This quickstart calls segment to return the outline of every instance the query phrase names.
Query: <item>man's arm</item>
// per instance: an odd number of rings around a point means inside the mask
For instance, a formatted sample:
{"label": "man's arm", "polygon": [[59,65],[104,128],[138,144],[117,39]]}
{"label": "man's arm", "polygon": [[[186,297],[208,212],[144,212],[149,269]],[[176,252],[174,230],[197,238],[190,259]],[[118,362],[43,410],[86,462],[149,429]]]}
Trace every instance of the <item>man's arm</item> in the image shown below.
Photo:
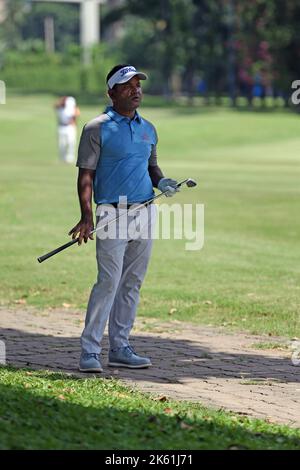
{"label": "man's arm", "polygon": [[77,225],[70,230],[69,235],[71,235],[74,240],[79,232],[79,244],[81,244],[84,238],[85,244],[89,239],[93,240],[93,235],[90,235],[90,233],[94,228],[92,208],[92,200],[93,182],[95,170],[80,168],[79,169],[77,184],[78,194],[81,211],[81,218]]}
{"label": "man's arm", "polygon": [[158,184],[161,179],[165,177],[164,176],[159,166],[158,167],[157,159],[156,144],[152,146],[151,154],[149,160],[148,170],[152,183],[152,184],[156,189],[158,186]]}
{"label": "man's arm", "polygon": [[167,197],[173,196],[177,192],[180,190],[177,186],[177,181],[169,178],[164,177],[163,173],[157,163],[156,145],[153,144],[151,154],[149,160],[148,170],[153,186],[157,188],[162,192],[164,192]]}
{"label": "man's arm", "polygon": [[164,177],[164,176],[159,166],[157,165],[149,165],[148,169],[149,173],[152,183],[152,184],[156,189],[158,186],[159,181]]}
{"label": "man's arm", "polygon": [[77,165],[79,169],[77,184],[79,200],[81,211],[81,218],[77,225],[70,230],[69,233],[74,239],[79,232],[79,244],[81,244],[84,238],[85,244],[89,238],[93,240],[93,236],[89,233],[94,229],[92,209],[92,203],[93,181],[98,161],[100,157],[100,127],[106,115],[101,115],[94,119],[84,126],[81,136],[78,152]]}

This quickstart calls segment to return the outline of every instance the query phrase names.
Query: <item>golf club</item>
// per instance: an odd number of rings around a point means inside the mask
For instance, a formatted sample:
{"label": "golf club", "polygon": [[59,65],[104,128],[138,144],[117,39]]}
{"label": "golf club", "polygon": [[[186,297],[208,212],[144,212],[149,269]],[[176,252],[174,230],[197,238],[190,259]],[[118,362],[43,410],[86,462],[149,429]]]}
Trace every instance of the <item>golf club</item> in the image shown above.
{"label": "golf club", "polygon": [[[111,220],[107,222],[103,225],[97,228],[90,232],[90,235],[106,227],[120,219],[123,215],[127,214],[127,215],[140,209],[143,207],[145,207],[169,191],[167,190],[160,193],[151,199],[144,203],[135,206],[124,213]],[[78,242],[79,238],[78,237],[74,239],[59,247],[48,253],[37,258],[40,264],[41,263],[46,260],[58,253],[73,245]],[[178,188],[185,184],[188,188],[194,187],[197,185],[196,181],[190,178],[187,178],[176,185],[177,189]]]}

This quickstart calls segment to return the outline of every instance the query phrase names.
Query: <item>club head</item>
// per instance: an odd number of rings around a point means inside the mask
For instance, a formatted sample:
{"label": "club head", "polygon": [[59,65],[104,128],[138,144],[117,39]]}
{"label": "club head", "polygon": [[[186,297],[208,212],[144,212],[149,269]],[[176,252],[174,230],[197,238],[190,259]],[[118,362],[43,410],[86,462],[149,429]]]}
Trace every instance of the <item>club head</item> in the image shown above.
{"label": "club head", "polygon": [[188,187],[193,187],[197,186],[197,182],[194,180],[190,178],[186,181],[187,188]]}

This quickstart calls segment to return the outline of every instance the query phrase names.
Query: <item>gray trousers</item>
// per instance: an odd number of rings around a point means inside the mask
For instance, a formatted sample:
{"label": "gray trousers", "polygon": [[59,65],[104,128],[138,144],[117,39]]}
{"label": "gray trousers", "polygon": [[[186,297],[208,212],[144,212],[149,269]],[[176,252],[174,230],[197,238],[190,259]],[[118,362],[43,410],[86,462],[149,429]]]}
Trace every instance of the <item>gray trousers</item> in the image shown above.
{"label": "gray trousers", "polygon": [[[110,348],[114,349],[129,345],[129,335],[134,323],[139,299],[139,291],[145,276],[152,248],[152,237],[146,239],[141,237],[135,238],[128,236],[124,239],[100,239],[97,235],[96,244],[96,253],[98,268],[97,282],[93,285],[88,304],[84,328],[81,338],[82,352],[100,354],[101,350],[101,342],[107,321],[109,319],[108,329]],[[147,224],[153,228],[156,212],[154,205],[150,205],[146,210],[149,215]]]}

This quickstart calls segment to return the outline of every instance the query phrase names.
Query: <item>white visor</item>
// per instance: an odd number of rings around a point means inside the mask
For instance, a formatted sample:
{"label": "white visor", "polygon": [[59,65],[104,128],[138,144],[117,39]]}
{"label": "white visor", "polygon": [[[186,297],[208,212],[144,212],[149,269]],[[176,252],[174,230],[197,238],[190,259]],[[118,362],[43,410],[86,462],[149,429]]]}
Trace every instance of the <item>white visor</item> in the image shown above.
{"label": "white visor", "polygon": [[132,77],[137,76],[142,80],[146,80],[148,78],[146,74],[138,71],[132,66],[127,66],[119,70],[109,79],[107,83],[109,88],[112,89],[116,84],[120,84],[125,83],[131,79]]}

